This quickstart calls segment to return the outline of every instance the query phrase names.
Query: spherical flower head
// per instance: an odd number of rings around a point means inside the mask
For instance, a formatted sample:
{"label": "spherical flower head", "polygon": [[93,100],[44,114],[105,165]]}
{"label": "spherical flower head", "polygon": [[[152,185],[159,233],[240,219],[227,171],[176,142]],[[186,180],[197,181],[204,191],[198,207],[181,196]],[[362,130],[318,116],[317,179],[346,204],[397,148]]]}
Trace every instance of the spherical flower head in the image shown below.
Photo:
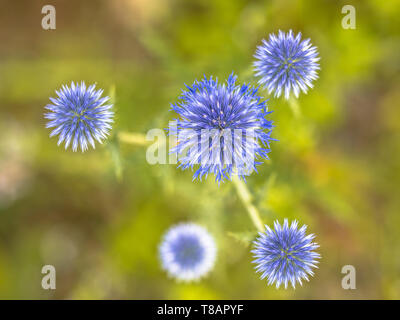
{"label": "spherical flower head", "polygon": [[312,268],[315,268],[320,255],[313,251],[320,246],[312,242],[315,236],[312,234],[306,236],[306,225],[303,225],[299,230],[297,220],[293,221],[290,226],[286,218],[282,226],[275,220],[273,230],[266,226],[265,232],[260,232],[258,237],[254,242],[254,248],[253,252],[255,260],[252,262],[256,264],[256,271],[261,273],[261,279],[267,278],[269,285],[275,283],[278,289],[282,283],[286,289],[289,281],[294,289],[297,281],[302,285],[302,279],[308,280],[308,275],[313,275]]}
{"label": "spherical flower head", "polygon": [[288,100],[292,91],[297,98],[301,90],[306,94],[308,87],[313,88],[312,81],[318,78],[317,73],[319,69],[317,48],[310,43],[310,39],[301,41],[301,32],[294,36],[292,30],[287,33],[280,31],[278,35],[270,34],[269,41],[262,40],[263,44],[258,46],[254,56],[258,60],[254,63],[256,75],[261,77],[259,83],[263,85],[268,89],[269,93],[274,92],[275,97],[280,97],[283,92],[285,97]]}
{"label": "spherical flower head", "polygon": [[179,224],[171,228],[165,235],[159,249],[160,257],[163,269],[171,276],[181,281],[187,282],[191,281],[198,280],[207,274],[213,268],[215,263],[217,250],[213,237],[202,227],[195,224],[189,223],[187,224]]}
{"label": "spherical flower head", "polygon": [[104,90],[95,90],[95,83],[87,88],[84,82],[80,84],[72,82],[70,87],[63,85],[61,89],[56,92],[58,98],[50,98],[52,104],[48,104],[45,108],[51,112],[45,113],[45,118],[50,120],[45,127],[50,128],[56,128],[50,133],[50,137],[59,135],[58,146],[65,141],[65,150],[72,142],[72,149],[74,152],[80,147],[82,152],[88,149],[89,144],[95,149],[95,139],[100,143],[106,138],[109,133],[113,119],[112,104],[105,104],[109,99],[109,97],[101,97]]}
{"label": "spherical flower head", "polygon": [[240,86],[236,84],[236,77],[232,73],[224,84],[218,83],[218,79],[204,77],[203,81],[196,81],[183,92],[178,103],[172,106],[172,110],[176,112],[180,117],[174,121],[175,126],[169,128],[169,134],[177,137],[177,145],[171,148],[171,153],[177,153],[179,166],[184,170],[199,165],[193,176],[193,180],[207,177],[209,173],[213,173],[217,182],[230,178],[233,173],[244,179],[244,175],[249,175],[262,162],[256,161],[262,158],[268,159],[269,146],[270,134],[272,123],[265,118],[268,113],[266,104],[257,93],[258,89],[244,84]]}

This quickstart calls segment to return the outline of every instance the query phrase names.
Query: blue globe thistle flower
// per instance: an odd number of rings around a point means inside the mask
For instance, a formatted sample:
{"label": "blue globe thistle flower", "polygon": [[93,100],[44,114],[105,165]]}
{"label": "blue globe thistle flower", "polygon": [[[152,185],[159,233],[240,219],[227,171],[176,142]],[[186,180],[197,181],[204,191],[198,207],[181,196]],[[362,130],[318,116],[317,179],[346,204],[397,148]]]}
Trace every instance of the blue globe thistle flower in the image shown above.
{"label": "blue globe thistle flower", "polygon": [[260,232],[258,237],[254,242],[255,249],[252,252],[256,259],[252,262],[257,264],[256,271],[261,273],[261,280],[267,277],[269,285],[275,282],[278,289],[282,283],[287,289],[288,281],[295,288],[296,281],[302,285],[302,279],[308,280],[308,275],[313,275],[312,268],[316,267],[320,255],[313,251],[320,246],[311,241],[316,237],[312,234],[306,236],[306,225],[303,225],[299,230],[297,220],[293,221],[289,228],[288,220],[285,219],[282,227],[277,220],[274,223],[274,231],[267,226],[265,232]]}
{"label": "blue globe thistle flower", "polygon": [[308,87],[313,88],[312,81],[318,78],[316,71],[320,69],[317,61],[319,60],[317,48],[310,43],[310,39],[301,41],[301,32],[294,36],[292,30],[287,33],[280,31],[278,35],[270,34],[269,41],[262,40],[263,44],[258,46],[254,56],[258,60],[254,63],[256,75],[262,77],[258,82],[267,88],[269,93],[275,91],[275,97],[280,97],[283,92],[287,100],[292,91],[296,97],[299,97],[300,89],[306,94]]}
{"label": "blue globe thistle flower", "polygon": [[111,111],[113,104],[105,104],[109,99],[109,97],[101,97],[104,90],[95,90],[95,83],[87,88],[84,82],[80,84],[72,82],[70,87],[63,85],[59,91],[56,91],[58,98],[50,98],[52,104],[48,104],[45,108],[51,112],[45,113],[45,118],[51,121],[47,123],[46,128],[56,128],[50,133],[50,137],[59,135],[58,146],[65,141],[65,150],[72,142],[72,150],[75,152],[78,148],[78,144],[83,152],[88,149],[88,144],[95,148],[95,139],[100,143],[108,136],[114,113]]}
{"label": "blue globe thistle flower", "polygon": [[215,262],[217,249],[213,237],[202,227],[192,223],[184,223],[172,227],[165,235],[159,249],[160,256],[163,269],[171,276],[179,280],[188,282],[189,281],[197,280],[206,275],[213,267]]}
{"label": "blue globe thistle flower", "polygon": [[219,84],[218,79],[213,80],[212,75],[208,80],[205,76],[201,82],[196,80],[192,86],[187,86],[180,97],[180,101],[170,107],[181,117],[174,121],[175,127],[170,126],[169,134],[177,137],[177,145],[171,148],[171,153],[177,153],[179,166],[184,170],[199,165],[193,176],[193,180],[207,177],[209,173],[213,173],[217,182],[232,178],[230,174],[236,174],[242,179],[256,169],[260,158],[268,159],[269,148],[270,134],[272,127],[272,121],[268,121],[265,117],[269,114],[266,104],[257,93],[258,89],[244,84],[240,86],[235,84],[237,78],[232,72],[225,84]]}

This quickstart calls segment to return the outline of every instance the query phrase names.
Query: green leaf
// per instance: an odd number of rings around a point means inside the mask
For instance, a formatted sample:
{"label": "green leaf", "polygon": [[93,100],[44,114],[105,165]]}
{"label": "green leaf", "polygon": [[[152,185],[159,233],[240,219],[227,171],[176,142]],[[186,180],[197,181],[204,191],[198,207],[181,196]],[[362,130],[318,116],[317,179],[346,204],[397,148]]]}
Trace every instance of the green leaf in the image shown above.
{"label": "green leaf", "polygon": [[239,242],[247,247],[249,247],[251,244],[256,238],[258,234],[258,232],[254,231],[249,231],[247,232],[228,232],[228,235]]}
{"label": "green leaf", "polygon": [[107,143],[107,147],[110,153],[112,161],[113,161],[115,173],[116,177],[119,182],[122,181],[123,170],[121,154],[120,153],[120,149],[119,145],[118,140],[115,135],[115,137],[108,142],[110,143]]}

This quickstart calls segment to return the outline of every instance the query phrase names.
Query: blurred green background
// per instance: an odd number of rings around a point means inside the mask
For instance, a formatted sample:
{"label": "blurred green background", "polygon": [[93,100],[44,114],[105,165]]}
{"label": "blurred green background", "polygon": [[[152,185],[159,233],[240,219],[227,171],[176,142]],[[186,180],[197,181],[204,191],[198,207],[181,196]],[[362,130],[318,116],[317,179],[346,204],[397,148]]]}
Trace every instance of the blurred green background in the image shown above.
{"label": "blurred green background", "polygon": [[[400,298],[400,89],[400,5],[396,0],[334,1],[150,0],[82,1],[0,1],[0,298],[77,299],[325,299]],[[320,78],[308,95],[300,95],[301,118],[295,118],[286,101],[270,97],[269,104],[275,126],[272,136],[280,141],[272,144],[271,160],[260,166],[259,173],[248,178],[248,186],[266,224],[276,219],[296,218],[317,236],[322,258],[319,268],[310,282],[294,290],[274,289],[255,274],[248,244],[237,239],[255,230],[231,183],[217,185],[212,178],[202,182],[191,182],[193,173],[180,171],[175,165],[149,165],[145,159],[145,148],[116,142],[117,131],[146,132],[152,128],[165,128],[174,116],[169,110],[170,103],[177,100],[184,83],[190,83],[206,74],[224,79],[234,70],[242,81],[257,83],[251,71],[255,47],[270,33],[280,29],[300,31],[317,46],[321,57]],[[43,116],[45,106],[57,88],[73,80],[94,83],[107,91],[115,90],[116,121],[108,144],[82,154],[58,147],[56,138],[49,139]],[[161,236],[171,225],[183,221],[193,221],[205,225],[216,238],[219,250],[216,268],[205,280],[194,284],[180,284],[169,278],[159,267],[157,249]],[[57,272],[57,290],[41,289],[41,269],[44,264],[55,265]],[[46,31],[41,28],[41,7],[52,3],[56,8],[56,30]],[[341,27],[341,9],[347,3],[356,7],[357,30],[346,30]],[[357,290],[343,290],[341,268],[349,263],[357,269]]]}

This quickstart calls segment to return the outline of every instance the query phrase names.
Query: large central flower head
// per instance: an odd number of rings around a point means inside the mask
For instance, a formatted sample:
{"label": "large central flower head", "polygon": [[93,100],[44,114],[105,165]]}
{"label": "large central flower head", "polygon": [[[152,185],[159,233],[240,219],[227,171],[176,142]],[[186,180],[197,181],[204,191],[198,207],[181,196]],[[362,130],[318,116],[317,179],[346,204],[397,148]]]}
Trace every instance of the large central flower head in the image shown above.
{"label": "large central flower head", "polygon": [[319,247],[313,240],[315,236],[312,234],[306,235],[306,227],[304,224],[299,230],[297,221],[293,221],[290,226],[286,218],[282,226],[276,220],[274,223],[274,230],[266,226],[265,232],[261,233],[254,243],[255,249],[252,251],[255,257],[256,270],[261,273],[261,279],[268,278],[268,284],[276,283],[278,289],[282,283],[286,289],[289,281],[294,289],[296,282],[302,283],[302,279],[308,280],[308,275],[313,275],[312,268],[316,267],[320,255],[314,251]]}
{"label": "large central flower head", "polygon": [[245,84],[241,86],[235,84],[237,77],[231,74],[225,84],[219,84],[217,79],[205,78],[201,82],[196,81],[191,87],[187,85],[187,90],[183,92],[178,103],[172,106],[172,110],[179,114],[180,118],[175,121],[176,126],[170,126],[169,133],[177,137],[177,145],[170,150],[178,155],[179,168],[185,169],[200,165],[194,174],[193,179],[205,177],[210,173],[214,173],[217,181],[230,179],[232,172],[242,178],[255,170],[259,158],[266,158],[269,151],[270,131],[273,123],[264,118],[268,114],[265,100],[261,102],[261,97],[257,95],[257,89]]}

